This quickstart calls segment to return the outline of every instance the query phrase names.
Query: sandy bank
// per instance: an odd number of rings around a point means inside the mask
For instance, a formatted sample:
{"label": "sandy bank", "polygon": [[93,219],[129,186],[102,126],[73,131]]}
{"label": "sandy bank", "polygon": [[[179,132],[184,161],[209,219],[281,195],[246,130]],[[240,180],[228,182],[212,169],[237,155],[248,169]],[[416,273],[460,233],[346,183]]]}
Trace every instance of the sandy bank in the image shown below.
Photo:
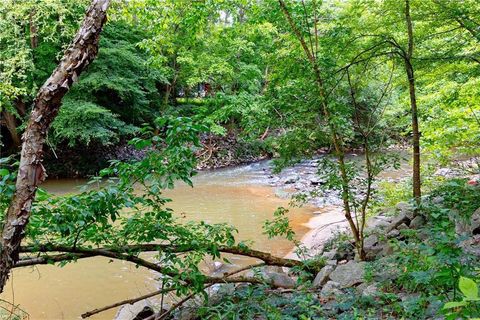
{"label": "sandy bank", "polygon": [[[348,228],[348,222],[346,221],[341,207],[335,206],[327,206],[316,211],[314,215],[304,226],[310,229],[302,238],[301,241],[307,250],[307,256],[313,256],[321,251],[326,241],[332,237],[332,235],[339,231],[342,231]],[[286,258],[299,259],[299,256],[294,252],[295,248],[285,256]]]}

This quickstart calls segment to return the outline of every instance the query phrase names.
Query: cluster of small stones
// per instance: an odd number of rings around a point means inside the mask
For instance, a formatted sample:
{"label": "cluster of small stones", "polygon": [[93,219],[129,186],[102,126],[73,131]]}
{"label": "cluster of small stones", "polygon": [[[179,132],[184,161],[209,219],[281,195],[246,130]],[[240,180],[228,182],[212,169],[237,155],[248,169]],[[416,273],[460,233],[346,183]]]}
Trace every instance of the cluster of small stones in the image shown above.
{"label": "cluster of small stones", "polygon": [[[333,206],[338,206],[343,205],[339,191],[335,190],[331,190],[324,187],[327,181],[323,176],[321,169],[321,156],[311,160],[305,160],[293,166],[286,168],[277,174],[268,169],[265,169],[268,179],[268,184],[276,189],[276,195],[281,198],[288,198],[299,195],[303,196],[308,203],[316,207]],[[399,182],[406,179],[408,177],[388,178],[384,177],[378,181]],[[365,190],[353,190],[358,196]],[[356,153],[348,155],[353,158],[357,157]]]}
{"label": "cluster of small stones", "polygon": [[[354,258],[353,245],[351,251],[343,252],[336,248],[321,255],[327,262],[314,279],[313,286],[318,289],[320,298],[334,305],[335,297],[345,293],[344,289],[353,288],[361,295],[374,297],[380,293],[380,283],[386,280],[394,280],[398,275],[394,267],[390,268],[384,268],[382,272],[375,274],[371,282],[365,281],[365,266],[368,262],[358,261]],[[365,238],[364,245],[368,260],[382,260],[387,264],[387,256],[394,252],[388,241],[394,238],[400,240],[404,238],[402,230],[409,229],[422,229],[426,222],[425,218],[420,215],[416,215],[411,205],[404,202],[399,202],[395,209],[397,216],[389,216],[382,214],[369,219],[367,223],[368,227],[365,232],[369,236]],[[453,215],[449,217],[456,225],[456,233],[466,239],[458,245],[465,251],[480,257],[480,208],[478,208],[468,220],[463,220]],[[435,300],[429,308],[431,319],[437,319],[436,314],[442,305]],[[413,298],[413,294],[399,293],[402,301]],[[443,202],[443,198],[439,197],[430,200],[438,205]],[[421,231],[418,236],[422,237]]]}

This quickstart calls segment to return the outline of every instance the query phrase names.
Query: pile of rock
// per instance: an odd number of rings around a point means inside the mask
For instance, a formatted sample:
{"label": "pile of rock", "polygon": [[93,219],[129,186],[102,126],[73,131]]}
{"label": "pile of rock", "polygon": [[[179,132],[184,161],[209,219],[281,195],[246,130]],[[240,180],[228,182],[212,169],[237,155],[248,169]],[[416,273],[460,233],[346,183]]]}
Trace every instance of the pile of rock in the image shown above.
{"label": "pile of rock", "polygon": [[[327,183],[328,168],[322,168],[322,154],[319,157],[308,160],[304,160],[295,165],[285,168],[279,173],[274,173],[269,169],[265,169],[267,176],[269,185],[276,187],[276,193],[282,198],[289,198],[293,195],[301,195],[312,205],[317,207],[332,206],[340,206],[343,204],[339,190],[334,190],[330,188],[324,188]],[[390,175],[390,177],[385,176],[379,178],[373,187],[376,188],[379,181],[397,182],[404,181],[410,175]],[[358,195],[364,195],[364,188],[362,187],[357,190],[355,187],[356,185],[361,186],[361,182],[357,184],[353,183],[353,192]],[[348,156],[351,160],[356,158],[361,162],[361,157],[355,154],[349,154]]]}
{"label": "pile of rock", "polygon": [[[366,283],[364,278],[366,262],[347,259],[352,253],[335,249],[322,254],[326,264],[315,277],[313,286],[319,289],[321,297],[335,296],[342,293],[341,289],[356,287],[359,292],[366,296],[375,295],[378,291],[378,283]],[[419,229],[425,225],[426,221],[423,216],[416,214],[413,206],[404,202],[399,202],[395,208],[397,216],[389,216],[385,214],[381,214],[368,220],[366,231],[367,236],[364,241],[364,246],[367,256],[367,260],[381,260],[386,261],[386,257],[394,251],[388,242],[393,238],[402,240],[404,236],[401,231],[407,229]],[[457,234],[466,239],[459,244],[465,251],[480,257],[480,207],[472,215],[468,220],[450,216],[455,225]],[[396,271],[385,271],[375,276],[376,280],[394,279]],[[440,203],[443,199],[432,199],[432,201]]]}
{"label": "pile of rock", "polygon": [[387,213],[383,213],[368,220],[365,232],[368,236],[364,240],[364,248],[367,255],[367,259],[371,260],[380,255],[384,256],[390,254],[392,251],[388,240],[394,238],[401,239],[402,237],[401,230],[410,229],[419,229],[425,224],[426,220],[422,215],[416,214],[413,205],[405,202],[399,202],[395,208],[396,216],[388,216]]}

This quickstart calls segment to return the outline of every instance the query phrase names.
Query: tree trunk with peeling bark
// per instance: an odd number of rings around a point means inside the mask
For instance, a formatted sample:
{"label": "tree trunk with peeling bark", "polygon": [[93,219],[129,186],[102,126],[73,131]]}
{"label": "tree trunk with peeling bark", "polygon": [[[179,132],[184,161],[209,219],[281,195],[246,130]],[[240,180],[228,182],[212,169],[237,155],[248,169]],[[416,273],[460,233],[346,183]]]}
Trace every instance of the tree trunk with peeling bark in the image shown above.
{"label": "tree trunk with peeling bark", "polygon": [[73,40],[56,69],[39,90],[35,99],[30,119],[22,138],[23,140],[20,162],[16,184],[16,190],[3,224],[2,235],[0,241],[0,292],[2,292],[9,275],[11,269],[18,260],[20,245],[31,214],[31,207],[34,200],[37,187],[45,180],[46,176],[45,170],[42,164],[43,156],[43,147],[47,133],[60,108],[62,99],[72,85],[76,81],[80,74],[96,56],[98,51],[99,36],[106,20],[106,13],[111,0],[92,0],[82,24]]}

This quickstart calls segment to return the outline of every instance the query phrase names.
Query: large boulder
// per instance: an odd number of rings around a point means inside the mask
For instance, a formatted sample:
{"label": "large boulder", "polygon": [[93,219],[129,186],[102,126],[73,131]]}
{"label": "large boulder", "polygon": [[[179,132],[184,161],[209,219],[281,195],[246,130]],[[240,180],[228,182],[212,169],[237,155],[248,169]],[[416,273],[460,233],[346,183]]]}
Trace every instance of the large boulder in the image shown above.
{"label": "large boulder", "polygon": [[155,314],[154,310],[150,307],[149,306],[145,306],[133,319],[134,320],[143,320],[149,318]]}
{"label": "large boulder", "polygon": [[330,279],[335,282],[339,284],[340,288],[344,288],[351,287],[357,284],[364,282],[364,272],[365,262],[356,262],[352,260],[345,264],[337,266],[337,267],[330,275]]}
{"label": "large boulder", "polygon": [[331,265],[327,265],[321,269],[316,276],[313,282],[313,287],[317,288],[323,285],[329,280],[329,276],[331,273],[335,268],[335,267]]}
{"label": "large boulder", "polygon": [[366,237],[364,240],[364,246],[365,248],[372,247],[377,244],[379,240],[377,235],[373,235]]}
{"label": "large boulder", "polygon": [[396,204],[396,209],[399,214],[403,214],[410,219],[410,220],[414,218],[414,215],[415,209],[413,205],[409,203],[405,202],[400,202]]}
{"label": "large boulder", "polygon": [[[129,320],[133,319],[138,320],[145,319],[154,314],[154,310],[156,309],[158,310],[157,304],[159,305],[158,301],[153,299],[148,299],[140,301],[133,304],[127,304],[121,307],[120,308],[114,318],[116,320]],[[164,303],[164,311],[169,310],[170,306]]]}
{"label": "large boulder", "polygon": [[478,208],[472,215],[470,219],[472,234],[480,234],[480,208]]}
{"label": "large boulder", "polygon": [[366,222],[367,227],[364,231],[369,234],[374,233],[386,228],[391,224],[392,219],[393,218],[380,215],[368,219]]}
{"label": "large boulder", "polygon": [[333,249],[335,250],[328,251],[323,253],[322,256],[324,258],[327,260],[332,260],[337,258],[337,250]]}

